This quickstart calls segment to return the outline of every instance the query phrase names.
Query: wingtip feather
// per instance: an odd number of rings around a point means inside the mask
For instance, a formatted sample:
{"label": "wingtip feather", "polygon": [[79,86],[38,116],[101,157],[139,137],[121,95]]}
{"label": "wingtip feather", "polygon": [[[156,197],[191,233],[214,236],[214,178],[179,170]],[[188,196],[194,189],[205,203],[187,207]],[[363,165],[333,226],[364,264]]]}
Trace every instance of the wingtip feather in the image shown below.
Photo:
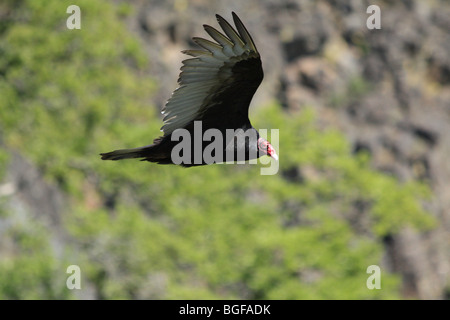
{"label": "wingtip feather", "polygon": [[232,12],[233,20],[238,32],[240,36],[244,42],[247,48],[257,53],[258,53],[257,49],[251,36],[247,29],[235,12]]}

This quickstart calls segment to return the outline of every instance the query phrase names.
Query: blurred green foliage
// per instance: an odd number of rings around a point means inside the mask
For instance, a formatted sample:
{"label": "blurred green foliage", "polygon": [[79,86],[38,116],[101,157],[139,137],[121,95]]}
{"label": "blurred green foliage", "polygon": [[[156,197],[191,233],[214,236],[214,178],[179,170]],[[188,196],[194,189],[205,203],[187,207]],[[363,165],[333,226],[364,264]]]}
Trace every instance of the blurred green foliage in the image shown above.
{"label": "blurred green foliage", "polygon": [[[0,233],[2,255],[0,259],[0,298],[83,298],[82,293],[66,289],[66,267],[72,263],[80,266],[83,279],[81,292],[89,286],[97,298],[108,299],[159,298],[164,299],[242,299],[386,299],[399,297],[400,277],[383,271],[381,291],[366,288],[367,266],[380,263],[383,251],[382,238],[409,226],[421,229],[433,227],[433,219],[422,209],[421,200],[430,197],[429,188],[416,182],[401,184],[394,178],[370,169],[368,155],[352,155],[348,142],[338,131],[316,129],[314,112],[307,108],[299,114],[285,114],[275,102],[252,112],[252,123],[258,128],[280,128],[280,173],[272,176],[260,175],[261,165],[216,165],[186,169],[174,166],[162,166],[137,161],[103,162],[97,153],[115,149],[145,145],[158,135],[161,122],[154,107],[149,104],[155,85],[147,73],[147,58],[137,39],[128,31],[122,19],[133,11],[128,5],[115,6],[106,1],[76,1],[82,11],[82,30],[66,30],[66,9],[72,1],[24,1],[5,2],[12,12],[0,27],[0,132],[7,149],[19,151],[37,166],[49,183],[57,185],[67,194],[70,206],[62,215],[69,241],[64,244],[63,254],[57,254],[52,245],[52,236],[38,219],[16,219],[9,211],[7,202],[0,198],[1,220],[10,222]],[[0,164],[2,175],[7,164],[7,152],[0,151]]]}

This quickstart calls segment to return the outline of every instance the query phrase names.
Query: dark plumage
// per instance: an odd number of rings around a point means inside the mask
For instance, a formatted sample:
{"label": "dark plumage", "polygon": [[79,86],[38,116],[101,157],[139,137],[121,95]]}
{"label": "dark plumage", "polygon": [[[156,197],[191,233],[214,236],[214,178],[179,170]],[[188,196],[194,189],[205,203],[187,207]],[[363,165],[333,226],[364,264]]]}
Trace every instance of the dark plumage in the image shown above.
{"label": "dark plumage", "polygon": [[[101,154],[103,160],[117,160],[133,158],[140,158],[144,161],[155,162],[161,164],[171,164],[175,162],[172,156],[172,150],[181,141],[173,141],[173,133],[178,129],[186,129],[194,138],[195,122],[201,121],[201,134],[210,129],[218,129],[222,134],[223,138],[222,149],[224,157],[217,162],[223,162],[230,158],[225,158],[226,150],[234,153],[234,160],[247,160],[257,158],[263,155],[268,155],[277,159],[276,152],[266,140],[260,137],[258,132],[252,126],[248,117],[248,109],[253,96],[263,79],[263,73],[260,56],[250,35],[236,14],[232,12],[233,18],[237,31],[221,16],[215,15],[225,35],[208,25],[204,25],[204,29],[216,42],[196,37],[192,39],[203,49],[199,50],[186,50],[182,52],[193,57],[184,61],[178,81],[179,86],[168,101],[162,111],[164,115],[163,136],[154,140],[152,145],[131,149],[123,149]],[[194,141],[199,141],[192,138],[190,160],[180,164],[186,166],[211,164],[202,160],[198,162],[194,151],[199,150],[203,151],[210,142],[203,142],[201,148],[196,150]],[[234,135],[226,137],[227,129],[238,130]],[[248,139],[241,139],[245,133]]]}

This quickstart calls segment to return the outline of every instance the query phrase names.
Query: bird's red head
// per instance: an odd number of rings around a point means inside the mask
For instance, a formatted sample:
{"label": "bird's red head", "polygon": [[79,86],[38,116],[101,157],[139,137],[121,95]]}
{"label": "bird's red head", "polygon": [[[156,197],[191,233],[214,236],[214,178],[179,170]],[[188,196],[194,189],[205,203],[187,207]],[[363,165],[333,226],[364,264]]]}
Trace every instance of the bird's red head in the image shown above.
{"label": "bird's red head", "polygon": [[277,161],[278,161],[278,156],[275,150],[270,143],[266,140],[260,137],[258,140],[258,149],[262,155],[263,154],[264,154],[269,156],[273,158]]}

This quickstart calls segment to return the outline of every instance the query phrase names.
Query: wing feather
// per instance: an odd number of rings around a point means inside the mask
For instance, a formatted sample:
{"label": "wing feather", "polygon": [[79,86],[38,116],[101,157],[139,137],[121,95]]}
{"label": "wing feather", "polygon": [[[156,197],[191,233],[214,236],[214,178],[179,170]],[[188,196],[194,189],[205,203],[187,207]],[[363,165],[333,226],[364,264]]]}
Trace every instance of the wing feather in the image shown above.
{"label": "wing feather", "polygon": [[223,58],[223,60],[227,60],[229,58],[223,54],[222,50],[223,48],[218,44],[208,40],[202,38],[196,37],[194,37],[193,40],[195,43],[204,48],[213,54],[213,56],[217,57],[218,58]]}
{"label": "wing feather", "polygon": [[[232,116],[238,115],[246,117],[248,122],[248,106],[253,95],[262,80],[263,76],[259,54],[249,33],[235,13],[233,11],[233,18],[237,31],[221,16],[216,15],[217,21],[225,34],[208,25],[204,25],[205,30],[215,42],[194,36],[193,41],[203,49],[197,50],[185,50],[181,52],[193,57],[183,61],[178,81],[179,87],[173,92],[172,96],[167,102],[162,111],[164,124],[161,129],[165,136],[171,134],[175,129],[185,127],[194,120],[208,118],[214,118],[223,121],[223,126],[232,128],[236,126]],[[222,115],[229,114],[228,119]]]}
{"label": "wing feather", "polygon": [[251,36],[237,15],[233,12],[232,14],[234,22],[241,38],[242,38],[245,43],[245,46],[247,50],[258,52],[254,44],[253,40]]}
{"label": "wing feather", "polygon": [[236,46],[243,48],[245,44],[242,40],[239,35],[233,28],[224,18],[219,15],[216,15],[219,24],[225,33],[233,43]]}
{"label": "wing feather", "polygon": [[217,30],[214,28],[208,25],[204,25],[204,28],[207,33],[222,46],[224,54],[229,57],[233,56],[233,52],[232,48],[234,44],[230,40]]}
{"label": "wing feather", "polygon": [[183,50],[182,53],[195,57],[197,57],[204,54],[207,54],[207,52],[203,50]]}

